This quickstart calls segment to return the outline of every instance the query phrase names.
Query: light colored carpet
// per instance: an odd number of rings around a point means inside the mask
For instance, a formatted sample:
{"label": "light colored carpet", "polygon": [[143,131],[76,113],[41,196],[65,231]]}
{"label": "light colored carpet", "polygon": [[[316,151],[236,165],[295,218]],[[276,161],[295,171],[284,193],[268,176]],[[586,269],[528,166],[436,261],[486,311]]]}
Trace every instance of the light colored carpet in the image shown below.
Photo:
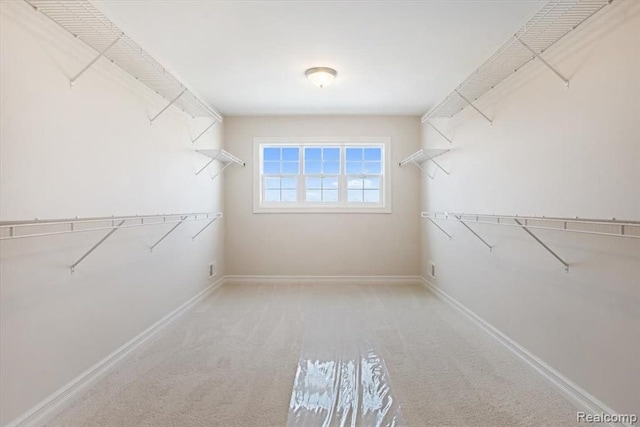
{"label": "light colored carpet", "polygon": [[[463,316],[439,300],[419,285],[357,285],[235,284],[222,286],[206,300],[167,329],[154,341],[122,363],[51,422],[50,426],[227,426],[283,426],[287,424],[291,396],[299,360],[325,347],[312,342],[319,330],[325,343],[342,324],[335,319],[359,319],[350,323],[348,336],[357,343],[365,336],[384,360],[395,402],[400,405],[403,420],[410,426],[575,426],[576,408],[534,371]],[[345,339],[345,331],[335,335]]]}

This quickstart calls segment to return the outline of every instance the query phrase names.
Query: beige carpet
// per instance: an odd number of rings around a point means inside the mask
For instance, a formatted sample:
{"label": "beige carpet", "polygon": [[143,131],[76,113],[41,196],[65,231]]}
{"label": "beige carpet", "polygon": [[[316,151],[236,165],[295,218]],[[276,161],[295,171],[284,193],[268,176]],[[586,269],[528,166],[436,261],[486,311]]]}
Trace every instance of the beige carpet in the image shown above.
{"label": "beige carpet", "polygon": [[[236,284],[222,286],[205,301],[168,328],[153,342],[126,360],[49,424],[53,426],[261,426],[314,425],[307,416],[305,425],[288,414],[298,363],[321,351],[321,358],[344,357],[330,348],[344,348],[344,342],[364,343],[380,355],[386,367],[384,378],[400,411],[396,419],[409,426],[575,426],[576,409],[538,374],[463,316],[439,300],[419,285],[356,285]],[[336,417],[323,417],[338,426]],[[368,425],[361,417],[357,425]],[[331,343],[334,336],[342,342]]]}

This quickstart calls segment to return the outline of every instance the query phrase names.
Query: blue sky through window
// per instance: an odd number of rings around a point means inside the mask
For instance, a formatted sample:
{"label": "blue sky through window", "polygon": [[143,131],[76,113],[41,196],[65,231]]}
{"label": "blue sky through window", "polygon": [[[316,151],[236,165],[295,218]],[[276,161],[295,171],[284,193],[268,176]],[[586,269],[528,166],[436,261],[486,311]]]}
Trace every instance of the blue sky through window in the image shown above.
{"label": "blue sky through window", "polygon": [[341,146],[332,145],[328,146],[265,146],[262,153],[263,197],[264,202],[298,202],[298,186],[302,186],[302,194],[306,202],[338,204],[342,202],[361,203],[380,203],[382,194],[382,146]]}

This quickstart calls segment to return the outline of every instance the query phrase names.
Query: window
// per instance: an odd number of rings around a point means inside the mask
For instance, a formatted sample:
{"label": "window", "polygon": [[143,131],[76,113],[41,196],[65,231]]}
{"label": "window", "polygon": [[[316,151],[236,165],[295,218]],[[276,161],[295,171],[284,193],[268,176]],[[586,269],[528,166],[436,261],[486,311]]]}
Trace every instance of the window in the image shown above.
{"label": "window", "polygon": [[270,138],[255,138],[254,143],[255,176],[254,195],[254,212],[390,212],[388,176],[388,165],[385,160],[389,153],[389,138],[346,138],[334,139],[300,138],[296,139]]}
{"label": "window", "polygon": [[264,191],[263,198],[266,203],[297,202],[297,178],[300,168],[299,147],[265,147],[263,151],[262,174],[263,187]]}

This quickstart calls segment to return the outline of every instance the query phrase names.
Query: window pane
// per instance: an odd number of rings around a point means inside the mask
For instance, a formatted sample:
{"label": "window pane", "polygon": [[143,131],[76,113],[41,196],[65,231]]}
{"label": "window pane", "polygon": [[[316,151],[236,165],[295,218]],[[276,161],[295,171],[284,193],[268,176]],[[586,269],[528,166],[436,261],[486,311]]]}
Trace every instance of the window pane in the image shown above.
{"label": "window pane", "polygon": [[340,166],[339,162],[335,161],[327,161],[323,162],[323,173],[326,174],[335,175],[339,174],[340,170]]}
{"label": "window pane", "polygon": [[282,163],[282,174],[298,174],[298,162],[288,162],[286,161]]}
{"label": "window pane", "polygon": [[293,202],[297,201],[297,191],[295,190],[282,190],[282,201],[285,202]]}
{"label": "window pane", "polygon": [[280,190],[266,190],[265,193],[265,201],[268,202],[276,202],[280,201]]}
{"label": "window pane", "polygon": [[363,191],[361,190],[348,190],[348,202],[362,202],[363,200]]}
{"label": "window pane", "polygon": [[295,178],[282,178],[281,182],[282,186],[282,189],[296,189],[297,187],[297,179]]}
{"label": "window pane", "polygon": [[363,187],[363,179],[361,178],[349,178],[348,180],[348,184],[347,188],[350,189],[362,189]]}
{"label": "window pane", "polygon": [[321,172],[321,163],[318,161],[306,161],[305,164],[305,173],[308,174],[320,174]]}
{"label": "window pane", "polygon": [[380,178],[374,177],[367,177],[364,181],[364,188],[367,189],[379,189],[380,187]]}
{"label": "window pane", "polygon": [[379,162],[365,162],[364,165],[364,173],[367,174],[380,174],[381,172],[381,163]]}
{"label": "window pane", "polygon": [[299,159],[299,148],[283,148],[282,151],[282,159],[286,161],[298,161]]}
{"label": "window pane", "polygon": [[327,178],[323,178],[322,181],[322,188],[327,189],[337,189],[338,187],[338,178],[336,177],[329,177]]}
{"label": "window pane", "polygon": [[350,147],[346,148],[346,160],[349,161],[359,161],[363,159],[363,149],[361,148],[348,148]]}
{"label": "window pane", "polygon": [[307,190],[306,195],[306,200],[309,202],[320,202],[321,200],[321,190],[317,189],[318,190]]}
{"label": "window pane", "polygon": [[337,202],[338,200],[338,191],[336,190],[323,190],[322,193],[322,200],[326,202]]}
{"label": "window pane", "polygon": [[340,149],[338,148],[324,148],[323,151],[323,160],[338,161],[340,160]]}
{"label": "window pane", "polygon": [[364,202],[374,203],[378,203],[380,200],[380,191],[378,190],[364,190]]}
{"label": "window pane", "polygon": [[346,174],[362,174],[363,172],[362,162],[347,162],[346,165]]}
{"label": "window pane", "polygon": [[263,160],[267,161],[275,161],[280,160],[280,148],[264,148]]}
{"label": "window pane", "polygon": [[381,160],[381,148],[365,148],[364,151],[364,160],[382,161]]}
{"label": "window pane", "polygon": [[280,189],[280,178],[266,178],[265,181],[265,188],[268,189]]}
{"label": "window pane", "polygon": [[263,173],[269,175],[279,175],[280,173],[280,162],[276,162],[264,161]]}
{"label": "window pane", "polygon": [[305,160],[313,160],[320,161],[321,159],[321,148],[305,148]]}
{"label": "window pane", "polygon": [[309,189],[318,189],[322,188],[322,179],[317,177],[307,177],[306,182],[306,187]]}

